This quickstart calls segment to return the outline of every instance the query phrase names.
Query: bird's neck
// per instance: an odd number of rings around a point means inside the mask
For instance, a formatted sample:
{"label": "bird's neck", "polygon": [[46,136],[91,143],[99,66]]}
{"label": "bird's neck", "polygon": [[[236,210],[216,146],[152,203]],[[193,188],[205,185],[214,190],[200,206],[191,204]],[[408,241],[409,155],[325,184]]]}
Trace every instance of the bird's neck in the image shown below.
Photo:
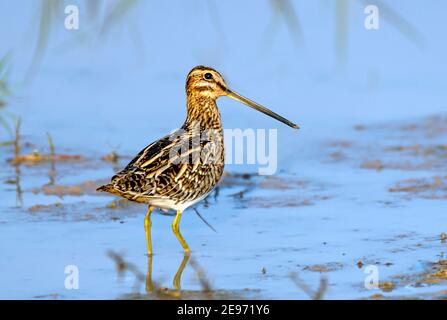
{"label": "bird's neck", "polygon": [[184,125],[191,124],[200,125],[200,128],[205,129],[216,129],[221,130],[222,128],[221,119],[219,111],[216,104],[216,99],[212,97],[206,95],[196,94],[187,94],[187,118]]}

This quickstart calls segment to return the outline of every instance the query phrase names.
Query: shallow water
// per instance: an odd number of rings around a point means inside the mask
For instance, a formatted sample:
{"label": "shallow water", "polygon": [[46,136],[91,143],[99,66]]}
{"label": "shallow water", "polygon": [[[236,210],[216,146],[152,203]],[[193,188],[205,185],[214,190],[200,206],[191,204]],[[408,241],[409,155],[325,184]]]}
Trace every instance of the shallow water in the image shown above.
{"label": "shallow water", "polygon": [[[193,259],[204,271],[214,290],[224,291],[229,296],[297,299],[309,297],[292,281],[291,274],[295,272],[312,288],[317,288],[322,275],[329,280],[325,298],[364,298],[379,293],[385,296],[401,296],[435,294],[446,289],[444,282],[428,285],[420,284],[419,274],[427,273],[426,263],[442,260],[446,245],[439,239],[446,226],[445,199],[426,199],[388,191],[396,182],[411,177],[431,177],[439,173],[435,170],[422,171],[387,169],[362,169],[360,165],[364,158],[362,148],[349,147],[349,152],[357,154],[351,161],[331,160],[326,145],[322,143],[317,173],[314,173],[316,158],[302,159],[301,171],[307,173],[285,172],[272,176],[243,175],[231,173],[223,179],[217,195],[213,194],[197,209],[218,232],[213,232],[190,209],[183,217],[181,228],[193,251]],[[100,169],[94,160],[87,160],[77,164],[57,164],[58,185],[80,183],[82,192],[61,197],[43,194],[42,185],[47,183],[48,165],[22,166],[21,182],[23,205],[15,208],[16,192],[14,185],[2,185],[2,200],[1,239],[3,258],[1,262],[2,278],[2,298],[120,298],[136,291],[144,294],[144,284],[135,285],[135,276],[129,272],[122,278],[118,278],[114,263],[106,253],[110,250],[122,254],[125,260],[135,265],[144,275],[148,269],[143,226],[144,206],[119,202],[112,207],[112,197],[95,194],[89,186],[98,184],[95,179],[102,179],[111,173],[111,164],[103,162]],[[173,288],[172,280],[183,258],[180,247],[170,229],[172,217],[157,214],[153,219],[153,238],[155,254],[152,263],[152,280],[162,287]],[[370,290],[364,289],[365,267],[371,264],[377,266],[380,273],[380,281],[393,281],[397,286],[387,294],[380,289]],[[80,290],[65,290],[65,265],[76,265],[80,271]],[[181,284],[184,291],[200,291],[197,274],[188,264],[183,272]],[[2,171],[2,182],[13,176],[13,166],[5,165]],[[398,277],[404,275],[411,277],[410,283],[401,284]],[[361,135],[373,134],[375,129],[366,129]],[[94,182],[82,184],[87,179]]]}
{"label": "shallow water", "polygon": [[[312,59],[292,45],[286,30],[278,32],[279,47],[273,46],[267,57],[258,56],[247,48],[258,48],[263,38],[258,35],[259,23],[238,28],[250,5],[233,14],[234,24],[224,23],[228,48],[246,48],[240,52],[226,50],[227,57],[216,61],[209,52],[215,45],[213,40],[208,40],[199,46],[204,58],[184,39],[198,21],[185,20],[185,30],[174,26],[144,36],[152,40],[146,44],[150,60],[139,64],[126,37],[106,41],[103,47],[94,50],[74,47],[73,51],[58,50],[56,45],[68,35],[58,31],[41,69],[31,85],[20,87],[1,112],[22,117],[22,144],[30,143],[21,153],[31,153],[37,147],[42,153],[49,153],[45,135],[48,130],[54,139],[57,153],[82,155],[85,160],[55,164],[55,187],[45,185],[51,182],[50,163],[21,165],[19,174],[8,160],[14,156],[12,146],[0,147],[0,298],[39,299],[177,298],[175,295],[159,295],[173,288],[173,279],[184,257],[181,248],[170,229],[173,217],[157,213],[153,217],[153,241],[152,280],[158,293],[145,295],[148,265],[143,223],[146,208],[94,192],[94,188],[122,167],[145,145],[182,124],[184,115],[184,76],[193,65],[206,62],[224,71],[231,85],[245,95],[298,122],[302,128],[298,133],[223,98],[219,100],[225,128],[278,128],[278,170],[274,176],[257,176],[258,165],[229,165],[219,189],[196,207],[200,213],[218,232],[211,230],[190,208],[183,216],[180,230],[192,249],[192,256],[181,276],[182,297],[314,299],[295,283],[294,273],[313,291],[327,278],[322,298],[441,298],[447,289],[444,264],[446,245],[440,234],[447,232],[446,115],[445,74],[447,66],[442,63],[447,50],[436,38],[441,33],[434,17],[442,12],[435,6],[421,12],[395,1],[408,18],[419,18],[414,20],[431,46],[420,52],[389,27],[370,38],[353,24],[351,54],[344,71],[336,71],[328,63],[328,46],[333,37],[319,28],[331,26],[332,20],[324,20],[318,28],[311,20],[314,16],[330,17],[331,10],[305,3],[301,10],[308,13],[303,22],[313,37],[307,36],[306,49],[315,53]],[[79,290],[66,290],[64,267],[74,264],[79,270]],[[120,277],[114,261],[107,255],[111,250],[136,267],[140,280],[129,269]],[[370,264],[377,267],[381,288],[365,289],[366,270]],[[149,20],[143,10],[132,13],[135,20],[144,25],[160,22],[153,14]],[[114,150],[122,157],[117,165],[101,160],[101,157]],[[367,52],[378,46],[382,49],[393,42],[394,52],[374,51],[374,60]],[[16,69],[24,69],[23,52],[14,57]],[[260,8],[259,21],[268,21],[268,8]],[[172,9],[173,18],[185,18],[182,9]],[[212,290],[210,296],[203,293],[205,277]],[[204,29],[206,39],[213,39],[214,29]],[[369,76],[376,74],[377,85],[371,87]],[[223,17],[229,8],[219,6]],[[17,16],[29,17],[31,9]],[[167,34],[179,41],[166,41]],[[21,193],[15,182],[19,176]],[[157,10],[167,10],[159,3]]]}

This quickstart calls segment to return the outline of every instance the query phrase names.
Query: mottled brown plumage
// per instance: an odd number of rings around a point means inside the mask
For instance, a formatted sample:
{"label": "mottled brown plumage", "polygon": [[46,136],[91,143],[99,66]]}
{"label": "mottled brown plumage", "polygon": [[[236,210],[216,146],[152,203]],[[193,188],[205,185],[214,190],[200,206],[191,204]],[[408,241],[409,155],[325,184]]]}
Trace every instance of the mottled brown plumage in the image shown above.
{"label": "mottled brown plumage", "polygon": [[[183,210],[193,203],[207,195],[218,182],[223,172],[224,158],[223,133],[220,114],[216,105],[216,98],[224,93],[225,84],[220,75],[213,69],[202,67],[195,67],[188,76],[186,85],[187,97],[187,119],[181,128],[144,148],[124,169],[113,177],[110,184],[98,188],[99,191],[106,191],[126,198],[130,200],[148,204],[165,209]],[[204,73],[212,73],[214,82],[204,79]]]}
{"label": "mottled brown plumage", "polygon": [[297,129],[296,125],[267,109],[245,98],[230,90],[221,75],[214,69],[202,66],[198,66],[191,70],[187,77],[186,85],[187,103],[187,117],[181,128],[144,148],[125,168],[114,176],[109,184],[99,187],[97,191],[105,191],[137,202],[149,204],[149,208],[145,223],[149,255],[152,251],[150,240],[150,213],[153,207],[177,210],[177,216],[173,225],[174,232],[186,251],[190,250],[179,232],[178,227],[181,213],[187,208],[206,197],[213,189],[219,181],[222,175],[224,167],[224,153],[223,132],[220,114],[216,104],[216,99],[225,95],[244,103]]}

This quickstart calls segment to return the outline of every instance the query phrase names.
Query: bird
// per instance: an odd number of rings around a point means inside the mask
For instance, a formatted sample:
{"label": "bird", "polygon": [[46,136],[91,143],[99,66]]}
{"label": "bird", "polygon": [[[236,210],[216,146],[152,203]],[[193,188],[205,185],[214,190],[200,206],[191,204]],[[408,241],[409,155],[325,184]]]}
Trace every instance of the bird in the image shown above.
{"label": "bird", "polygon": [[220,73],[211,67],[201,66],[196,66],[188,74],[186,80],[186,106],[187,112],[186,119],[181,128],[150,144],[142,150],[138,154],[125,168],[114,175],[108,184],[98,187],[97,191],[110,193],[132,201],[148,205],[144,223],[148,256],[153,255],[151,236],[151,213],[156,208],[163,210],[174,210],[176,214],[172,224],[173,232],[183,248],[185,254],[190,254],[190,248],[180,232],[180,222],[182,214],[185,210],[202,200],[215,188],[222,176],[224,169],[224,137],[221,117],[216,101],[219,97],[227,96],[273,118],[295,129],[299,129],[299,126],[261,105],[231,90]]}

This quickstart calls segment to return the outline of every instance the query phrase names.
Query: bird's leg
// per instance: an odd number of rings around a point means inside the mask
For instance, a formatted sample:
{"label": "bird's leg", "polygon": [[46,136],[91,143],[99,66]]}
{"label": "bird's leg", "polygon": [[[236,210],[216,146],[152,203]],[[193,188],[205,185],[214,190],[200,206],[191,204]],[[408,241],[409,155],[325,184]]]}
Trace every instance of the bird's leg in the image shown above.
{"label": "bird's leg", "polygon": [[145,286],[146,292],[151,293],[154,291],[154,286],[152,280],[152,254],[148,255],[148,263],[146,279],[146,284]]}
{"label": "bird's leg", "polygon": [[181,234],[179,230],[179,226],[182,212],[181,211],[177,211],[176,216],[174,220],[172,225],[172,229],[175,235],[184,249],[185,255],[188,254],[189,254],[190,250],[189,247],[184,239]]}
{"label": "bird's leg", "polygon": [[182,261],[179,267],[177,272],[174,277],[173,284],[173,285],[176,290],[180,290],[181,288],[181,284],[180,286],[181,281],[181,277],[184,270],[189,260],[190,255],[188,251],[187,253],[186,250]]}
{"label": "bird's leg", "polygon": [[151,256],[152,254],[151,232],[151,225],[152,225],[150,217],[152,212],[153,208],[152,206],[149,206],[145,217],[144,223],[146,238],[147,244],[148,256]]}

